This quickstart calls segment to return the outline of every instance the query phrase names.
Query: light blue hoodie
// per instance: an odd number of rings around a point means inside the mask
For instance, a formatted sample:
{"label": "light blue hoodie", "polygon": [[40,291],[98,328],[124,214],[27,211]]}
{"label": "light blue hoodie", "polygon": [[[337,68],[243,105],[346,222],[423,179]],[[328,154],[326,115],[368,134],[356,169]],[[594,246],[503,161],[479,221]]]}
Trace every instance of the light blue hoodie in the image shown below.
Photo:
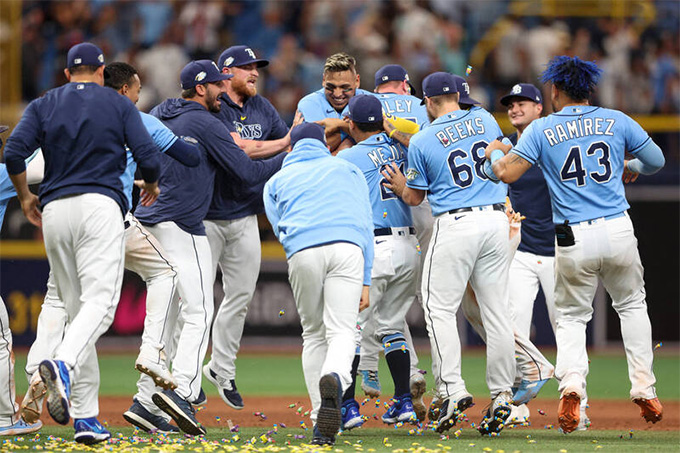
{"label": "light blue hoodie", "polygon": [[362,249],[364,257],[364,285],[370,285],[373,256],[373,225],[371,208],[366,180],[358,168],[345,160],[332,157],[326,147],[318,139],[306,138],[298,141],[284,160],[281,170],[266,183],[263,195],[266,214],[288,258],[300,250],[333,242],[347,242],[355,244]]}

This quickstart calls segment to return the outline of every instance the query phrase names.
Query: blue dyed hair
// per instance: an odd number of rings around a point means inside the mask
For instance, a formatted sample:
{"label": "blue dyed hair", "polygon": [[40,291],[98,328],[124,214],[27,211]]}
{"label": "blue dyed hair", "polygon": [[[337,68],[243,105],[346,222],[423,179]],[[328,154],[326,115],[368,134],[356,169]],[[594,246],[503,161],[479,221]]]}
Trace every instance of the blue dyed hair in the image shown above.
{"label": "blue dyed hair", "polygon": [[592,95],[603,71],[593,62],[581,60],[577,57],[572,58],[564,55],[555,57],[550,61],[546,70],[541,74],[540,79],[543,83],[551,82],[559,89],[565,92],[569,97],[575,101],[581,101],[589,99]]}

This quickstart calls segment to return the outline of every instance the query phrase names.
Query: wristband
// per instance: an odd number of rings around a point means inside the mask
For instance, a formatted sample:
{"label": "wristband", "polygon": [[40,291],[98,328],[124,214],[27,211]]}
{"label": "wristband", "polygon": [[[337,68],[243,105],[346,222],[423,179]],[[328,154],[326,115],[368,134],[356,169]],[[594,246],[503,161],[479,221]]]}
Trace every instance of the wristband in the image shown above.
{"label": "wristband", "polygon": [[496,161],[500,159],[505,155],[502,150],[498,149],[494,149],[491,153],[490,156],[490,160],[491,164],[495,163]]}

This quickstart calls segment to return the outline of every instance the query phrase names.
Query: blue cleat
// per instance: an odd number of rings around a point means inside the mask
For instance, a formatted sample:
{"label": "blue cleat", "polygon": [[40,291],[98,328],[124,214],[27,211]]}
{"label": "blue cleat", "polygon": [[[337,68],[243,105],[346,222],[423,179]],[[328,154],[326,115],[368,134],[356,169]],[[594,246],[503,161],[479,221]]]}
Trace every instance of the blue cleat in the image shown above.
{"label": "blue cleat", "polygon": [[513,401],[515,405],[520,405],[525,404],[537,396],[542,387],[551,379],[549,378],[547,379],[532,381],[522,380],[517,390],[513,392]]}
{"label": "blue cleat", "polygon": [[181,397],[173,390],[165,390],[162,392],[158,392],[152,395],[152,401],[162,410],[171,416],[181,430],[190,435],[203,435],[207,433],[204,427],[199,423],[195,417],[195,410],[192,405],[188,401]]}
{"label": "blue cleat", "polygon": [[163,433],[170,434],[179,433],[179,428],[169,423],[167,420],[160,416],[153,414],[149,411],[140,403],[134,398],[133,404],[123,415],[124,419],[133,425],[149,433]]}
{"label": "blue cleat", "polygon": [[418,421],[412,402],[410,394],[406,394],[401,397],[395,399],[395,400],[388,410],[382,417],[382,421],[387,424],[395,424],[401,422],[417,423]]}
{"label": "blue cleat", "polygon": [[100,424],[96,417],[90,417],[92,418],[78,419],[74,420],[75,435],[74,438],[76,442],[88,445],[94,444],[108,440],[111,436],[110,432]]}
{"label": "blue cleat", "polygon": [[69,372],[66,365],[63,361],[55,360],[43,360],[39,366],[39,372],[41,377],[47,388],[47,407],[48,411],[54,420],[58,423],[64,425],[68,424],[70,417],[70,403],[69,399],[71,391],[71,386]]}
{"label": "blue cleat", "polygon": [[24,420],[20,419],[12,425],[0,427],[0,436],[16,436],[20,435],[29,434],[40,430],[43,424],[39,419],[35,423],[29,424],[24,421]]}
{"label": "blue cleat", "polygon": [[350,430],[361,426],[364,424],[364,420],[359,411],[359,405],[355,399],[344,401],[341,408],[342,426],[342,430]]}

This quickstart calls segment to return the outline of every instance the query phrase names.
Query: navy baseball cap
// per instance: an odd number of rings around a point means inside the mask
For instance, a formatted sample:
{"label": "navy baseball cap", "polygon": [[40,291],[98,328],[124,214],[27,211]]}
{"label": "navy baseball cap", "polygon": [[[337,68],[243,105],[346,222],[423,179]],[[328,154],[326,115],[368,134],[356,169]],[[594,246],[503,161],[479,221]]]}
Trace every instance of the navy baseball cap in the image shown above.
{"label": "navy baseball cap", "polygon": [[375,85],[376,89],[380,85],[392,81],[407,82],[411,89],[411,95],[416,93],[415,87],[411,83],[406,69],[399,65],[393,64],[384,66],[377,71],[375,75]]}
{"label": "navy baseball cap", "polygon": [[382,104],[374,95],[356,95],[351,98],[348,105],[348,117],[353,121],[359,123],[383,123]]}
{"label": "navy baseball cap", "polygon": [[290,140],[291,138],[291,146],[294,147],[296,143],[300,140],[308,138],[316,139],[320,141],[326,146],[325,133],[324,128],[320,124],[314,123],[307,123],[305,122],[293,128],[291,131]]}
{"label": "navy baseball cap", "polygon": [[258,59],[252,49],[247,46],[240,45],[230,47],[224,51],[223,51],[218,60],[218,65],[220,69],[227,67],[235,67],[247,65],[253,63],[257,63],[258,68],[264,67],[268,65],[269,61],[265,59]]}
{"label": "navy baseball cap", "polygon": [[465,104],[474,105],[481,104],[480,102],[474,99],[469,96],[470,90],[469,84],[467,82],[463,77],[453,74],[452,76],[456,83],[457,89],[460,94],[459,104]]}
{"label": "navy baseball cap", "polygon": [[225,74],[221,73],[216,64],[210,60],[195,60],[187,64],[182,70],[180,75],[181,83],[181,88],[185,90],[192,88],[199,84],[213,83],[222,80],[227,80],[233,77],[233,74]]}
{"label": "navy baseball cap", "polygon": [[512,98],[517,97],[521,98],[525,98],[537,103],[543,103],[542,95],[539,89],[532,84],[525,83],[521,83],[513,86],[510,93],[500,99],[501,104],[507,107],[510,103]]}
{"label": "navy baseball cap", "polygon": [[67,56],[67,68],[70,68],[84,65],[89,66],[99,66],[104,65],[104,56],[102,50],[92,43],[85,42],[72,46],[69,50]]}
{"label": "navy baseball cap", "polygon": [[[452,94],[458,92],[457,84],[452,74],[445,72],[436,72],[429,75],[424,79],[422,84],[423,92],[423,97],[432,97],[440,95]],[[421,105],[425,105],[425,99],[422,99]]]}

